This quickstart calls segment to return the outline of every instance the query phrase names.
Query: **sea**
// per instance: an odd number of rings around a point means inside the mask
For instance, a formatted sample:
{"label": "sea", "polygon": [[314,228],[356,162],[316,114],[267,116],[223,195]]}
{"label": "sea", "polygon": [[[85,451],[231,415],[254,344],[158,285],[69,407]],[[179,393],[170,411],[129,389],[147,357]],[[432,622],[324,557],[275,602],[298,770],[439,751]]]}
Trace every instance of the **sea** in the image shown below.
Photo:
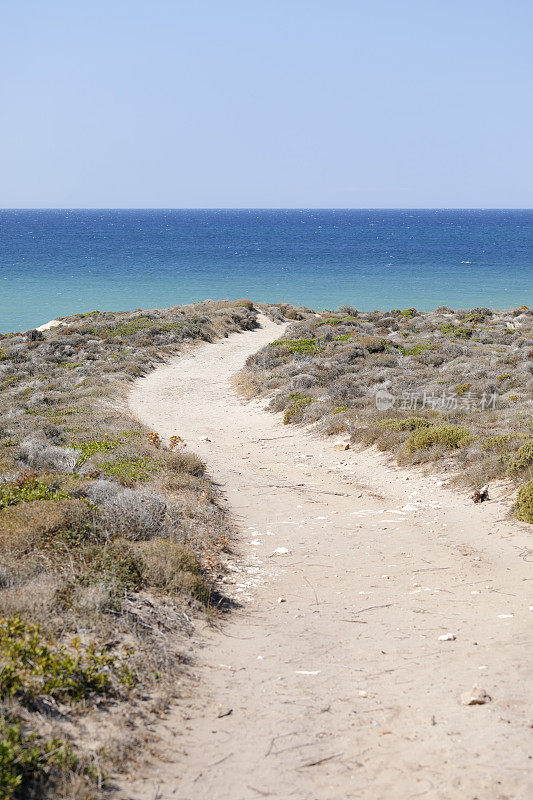
{"label": "sea", "polygon": [[304,210],[161,210],[75,210],[0,210],[0,332],[27,330],[56,317],[95,310],[125,310],[167,307],[206,299],[249,298],[254,301],[287,302],[322,310],[349,304],[363,310],[415,307],[427,311],[444,304],[454,309],[486,306],[501,309],[533,304],[533,210]]}

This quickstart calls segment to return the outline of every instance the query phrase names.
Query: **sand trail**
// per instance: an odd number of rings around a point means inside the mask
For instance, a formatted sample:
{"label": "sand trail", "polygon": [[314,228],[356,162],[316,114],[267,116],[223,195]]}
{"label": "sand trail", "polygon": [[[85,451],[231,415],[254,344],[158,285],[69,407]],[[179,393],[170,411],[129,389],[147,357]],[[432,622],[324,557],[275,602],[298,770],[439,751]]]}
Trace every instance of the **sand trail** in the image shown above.
{"label": "sand trail", "polygon": [[[177,433],[205,460],[239,529],[237,552],[229,560],[225,589],[241,606],[222,624],[222,630],[196,630],[198,684],[194,693],[152,728],[155,755],[123,784],[120,796],[134,800],[246,800],[265,797],[316,800],[415,798],[524,798],[531,795],[531,734],[527,692],[531,612],[530,529],[508,519],[506,505],[495,502],[474,506],[466,493],[449,491],[438,477],[396,468],[387,456],[373,452],[335,451],[331,442],[282,424],[279,418],[264,411],[262,401],[243,402],[232,389],[231,378],[242,366],[247,356],[281,335],[281,327],[262,317],[260,329],[197,348],[137,381],[129,401],[134,414],[165,438]],[[462,706],[459,697],[476,683],[489,692],[490,704]],[[438,640],[449,632],[455,640]]]}

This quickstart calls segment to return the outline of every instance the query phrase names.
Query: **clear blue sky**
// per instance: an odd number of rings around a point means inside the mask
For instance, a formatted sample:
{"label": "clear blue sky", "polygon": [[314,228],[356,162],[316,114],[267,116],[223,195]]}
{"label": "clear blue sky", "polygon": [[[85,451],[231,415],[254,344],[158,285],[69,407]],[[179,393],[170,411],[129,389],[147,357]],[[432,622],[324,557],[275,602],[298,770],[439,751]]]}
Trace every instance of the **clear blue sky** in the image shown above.
{"label": "clear blue sky", "polygon": [[525,0],[137,0],[0,0],[0,207],[533,207],[532,139],[533,135],[533,2]]}

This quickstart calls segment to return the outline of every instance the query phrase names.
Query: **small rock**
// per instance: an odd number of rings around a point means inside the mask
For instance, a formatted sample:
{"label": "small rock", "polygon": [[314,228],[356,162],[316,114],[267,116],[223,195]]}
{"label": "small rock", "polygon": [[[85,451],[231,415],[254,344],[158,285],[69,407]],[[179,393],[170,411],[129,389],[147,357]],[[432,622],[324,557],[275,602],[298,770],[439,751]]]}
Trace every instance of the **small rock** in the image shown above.
{"label": "small rock", "polygon": [[281,597],[278,597],[277,602],[279,604],[286,602],[285,598]]}
{"label": "small rock", "polygon": [[273,552],[273,554],[276,554],[285,555],[289,554],[289,549],[285,547],[277,547]]}
{"label": "small rock", "polygon": [[447,634],[440,635],[438,638],[439,641],[452,641],[456,640],[456,636],[454,634],[450,633],[445,633]]}
{"label": "small rock", "polygon": [[199,437],[199,441],[201,442],[205,442],[210,443],[212,440],[206,435]]}
{"label": "small rock", "polygon": [[476,685],[475,684],[470,692],[466,692],[461,695],[461,703],[464,705],[478,705],[485,704],[491,701],[491,697],[487,694],[485,690]]}
{"label": "small rock", "polygon": [[337,442],[336,444],[335,442],[333,449],[339,451],[346,451],[350,449],[350,445],[349,443]]}
{"label": "small rock", "polygon": [[217,715],[218,718],[222,718],[228,716],[232,714],[233,710],[232,708],[222,707],[219,711]]}
{"label": "small rock", "polygon": [[362,698],[367,698],[368,696],[368,692],[364,690],[359,690],[358,692],[358,696]]}

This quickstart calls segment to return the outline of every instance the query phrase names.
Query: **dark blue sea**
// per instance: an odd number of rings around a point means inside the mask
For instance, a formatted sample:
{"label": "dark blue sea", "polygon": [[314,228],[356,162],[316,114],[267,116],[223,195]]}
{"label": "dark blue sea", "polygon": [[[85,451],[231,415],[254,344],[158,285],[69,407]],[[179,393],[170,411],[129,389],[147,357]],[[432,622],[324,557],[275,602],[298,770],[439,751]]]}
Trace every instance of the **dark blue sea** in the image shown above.
{"label": "dark blue sea", "polygon": [[0,331],[25,330],[59,316],[94,310],[126,310],[169,306],[205,299],[249,297],[255,301],[288,301],[324,310],[349,303],[362,310],[414,307],[426,311],[443,304],[456,308],[487,306],[502,308],[533,304],[533,210],[6,210],[0,212]]}

